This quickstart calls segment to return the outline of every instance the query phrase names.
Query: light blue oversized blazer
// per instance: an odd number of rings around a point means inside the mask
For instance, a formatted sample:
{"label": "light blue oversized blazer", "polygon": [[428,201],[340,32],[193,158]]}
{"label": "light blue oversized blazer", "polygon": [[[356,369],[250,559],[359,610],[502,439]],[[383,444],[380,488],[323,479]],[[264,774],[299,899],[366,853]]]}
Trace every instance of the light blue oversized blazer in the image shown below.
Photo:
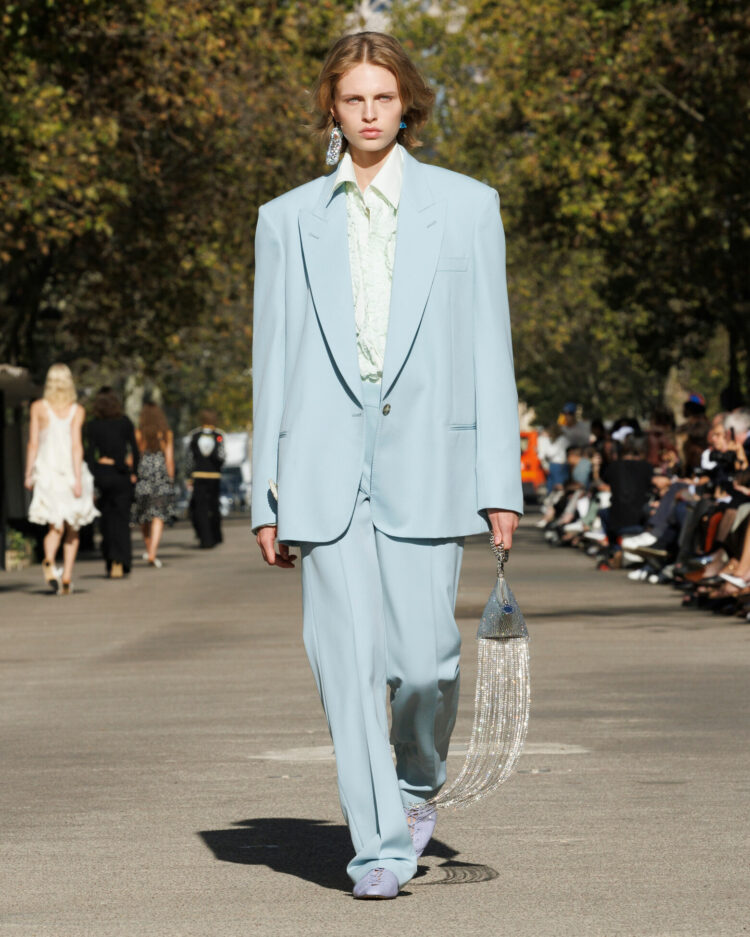
{"label": "light blue oversized blazer", "polygon": [[[388,535],[406,538],[450,538],[488,531],[484,509],[493,507],[523,512],[519,430],[505,273],[505,244],[496,191],[468,177],[422,163],[405,154],[379,420],[372,467],[371,506],[374,526]],[[277,524],[280,541],[329,542],[344,534],[352,515],[363,469],[365,435],[347,235],[345,187],[333,191],[334,173],[290,191],[261,207],[256,235],[253,355],[254,407],[252,525]]]}

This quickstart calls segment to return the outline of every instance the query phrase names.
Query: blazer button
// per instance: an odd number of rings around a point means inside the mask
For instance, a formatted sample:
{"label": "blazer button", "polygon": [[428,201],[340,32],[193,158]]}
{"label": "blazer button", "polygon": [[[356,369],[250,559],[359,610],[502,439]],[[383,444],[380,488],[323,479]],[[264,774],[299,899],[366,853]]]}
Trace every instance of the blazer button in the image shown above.
{"label": "blazer button", "polygon": [[387,402],[382,409],[382,413],[383,415],[387,415],[390,413],[391,409],[391,405]]}

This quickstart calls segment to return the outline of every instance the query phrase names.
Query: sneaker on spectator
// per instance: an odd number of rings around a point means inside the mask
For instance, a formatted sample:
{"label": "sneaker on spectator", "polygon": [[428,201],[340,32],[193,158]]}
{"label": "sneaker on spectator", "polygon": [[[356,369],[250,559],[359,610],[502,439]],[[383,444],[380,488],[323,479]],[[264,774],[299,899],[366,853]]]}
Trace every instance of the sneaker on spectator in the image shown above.
{"label": "sneaker on spectator", "polygon": [[578,533],[583,531],[584,527],[582,520],[577,520],[564,525],[562,530],[566,533]]}
{"label": "sneaker on spectator", "polygon": [[666,549],[658,546],[658,544],[653,546],[648,546],[635,548],[633,552],[641,557],[642,560],[656,564],[661,560],[662,561],[669,556],[669,551]]}
{"label": "sneaker on spectator", "polygon": [[627,573],[627,579],[634,581],[644,581],[648,579],[652,572],[648,566],[642,566]]}
{"label": "sneaker on spectator", "polygon": [[624,565],[629,566],[635,565],[639,566],[643,565],[644,557],[624,549],[622,553],[622,560]]}
{"label": "sneaker on spectator", "polygon": [[584,538],[590,540],[596,541],[600,543],[607,540],[607,536],[603,530],[592,530],[584,532]]}
{"label": "sneaker on spectator", "polygon": [[649,532],[645,531],[643,533],[628,537],[623,537],[621,542],[622,546],[625,550],[654,545],[657,539],[655,535]]}

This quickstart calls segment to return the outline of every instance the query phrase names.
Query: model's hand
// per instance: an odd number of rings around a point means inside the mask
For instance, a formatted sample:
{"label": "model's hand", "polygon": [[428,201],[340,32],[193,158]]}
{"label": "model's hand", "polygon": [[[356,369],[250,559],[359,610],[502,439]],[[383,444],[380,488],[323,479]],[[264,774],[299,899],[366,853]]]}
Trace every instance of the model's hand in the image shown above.
{"label": "model's hand", "polygon": [[505,550],[511,550],[513,534],[517,528],[519,523],[519,517],[515,512],[492,508],[488,508],[487,513],[491,528],[495,545],[498,546],[503,542]]}
{"label": "model's hand", "polygon": [[72,487],[73,493],[75,498],[80,498],[82,494],[82,484],[80,480],[74,482]]}
{"label": "model's hand", "polygon": [[32,491],[34,486],[33,478],[31,474],[26,474],[24,481],[24,486],[27,490]]}
{"label": "model's hand", "polygon": [[263,558],[268,565],[284,568],[294,568],[295,555],[290,554],[288,545],[281,543],[277,553],[275,549],[275,545],[277,534],[277,527],[274,525],[260,528],[256,536],[256,541],[260,548]]}

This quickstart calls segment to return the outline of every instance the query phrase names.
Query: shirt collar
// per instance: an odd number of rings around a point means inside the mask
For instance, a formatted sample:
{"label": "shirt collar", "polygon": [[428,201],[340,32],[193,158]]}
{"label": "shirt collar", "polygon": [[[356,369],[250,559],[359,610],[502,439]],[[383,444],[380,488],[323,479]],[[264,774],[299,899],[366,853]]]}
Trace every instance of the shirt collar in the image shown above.
{"label": "shirt collar", "polygon": [[[404,151],[400,145],[396,144],[382,167],[368,187],[375,189],[385,198],[394,209],[398,208],[402,186],[403,174]],[[347,150],[342,158],[337,171],[331,191],[332,196],[340,186],[350,182],[357,186],[357,182],[352,159],[350,154]]]}

